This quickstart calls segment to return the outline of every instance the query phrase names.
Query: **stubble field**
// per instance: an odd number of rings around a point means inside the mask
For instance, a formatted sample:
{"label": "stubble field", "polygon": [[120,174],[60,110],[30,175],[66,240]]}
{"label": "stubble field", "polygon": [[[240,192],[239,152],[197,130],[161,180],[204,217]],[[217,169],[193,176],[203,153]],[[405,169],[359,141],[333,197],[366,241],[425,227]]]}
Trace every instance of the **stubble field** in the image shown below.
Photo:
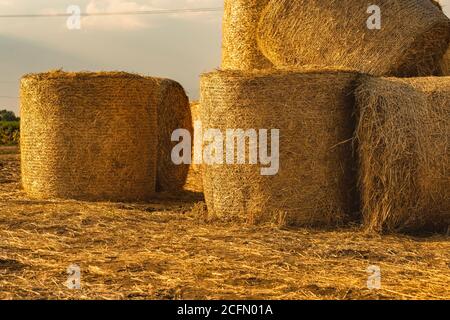
{"label": "stubble field", "polygon": [[[20,187],[20,158],[15,147],[0,147],[0,299],[450,299],[450,236],[430,235],[424,237],[366,235],[356,226],[336,231],[282,228],[275,226],[246,227],[208,222],[204,220],[205,207],[199,195],[189,194],[174,196],[162,195],[150,203],[95,203],[55,200],[41,201],[28,198]],[[67,269],[72,264],[79,265],[81,273],[81,290],[72,290],[66,287]],[[367,268],[373,265],[381,269],[381,288],[373,291],[367,288],[368,273]]]}

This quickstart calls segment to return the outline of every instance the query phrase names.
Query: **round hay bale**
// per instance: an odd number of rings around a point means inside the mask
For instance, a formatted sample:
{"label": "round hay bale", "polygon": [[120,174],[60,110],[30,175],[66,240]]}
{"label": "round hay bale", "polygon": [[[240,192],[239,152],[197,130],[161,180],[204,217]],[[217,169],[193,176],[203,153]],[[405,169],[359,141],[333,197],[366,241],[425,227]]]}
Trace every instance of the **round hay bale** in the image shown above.
{"label": "round hay bale", "polygon": [[369,29],[366,23],[371,15],[367,13],[369,5],[366,0],[342,0],[338,1],[320,0],[271,0],[263,11],[258,28],[258,44],[264,55],[276,66],[284,66],[288,67],[311,64],[327,66],[338,66],[349,67],[368,74],[379,75],[412,76],[440,75],[440,61],[450,41],[450,20],[429,0],[381,0],[376,3],[381,9],[381,29]]}
{"label": "round hay bale", "polygon": [[[184,189],[188,191],[194,192],[201,193],[203,192],[202,169],[202,164],[196,164],[194,160],[199,157],[201,157],[201,137],[198,139],[195,137],[200,133],[195,131],[195,121],[201,121],[200,106],[199,102],[195,101],[190,104],[192,119],[192,126],[194,129],[192,139],[192,163],[189,167],[189,169]],[[197,147],[196,142],[200,140],[199,147]],[[196,154],[200,151],[199,155]]]}
{"label": "round hay bale", "polygon": [[357,130],[357,140],[359,145],[360,173],[360,185],[362,196],[362,206],[365,224],[368,230],[378,232],[415,231],[446,231],[450,223],[450,163],[449,159],[450,119],[450,77],[430,77],[405,79],[391,78],[376,78],[366,77],[357,90],[357,101],[359,108],[359,122]]}
{"label": "round hay bale", "polygon": [[449,48],[443,58],[442,63],[442,72],[444,76],[450,76],[450,48]]}
{"label": "round hay bale", "polygon": [[21,81],[21,150],[22,181],[25,191],[31,196],[37,198],[65,198],[85,200],[128,201],[145,200],[155,192],[157,135],[156,120],[156,104],[151,100],[150,89],[145,90],[148,85],[146,78],[135,75],[116,72],[94,73],[69,73],[58,71],[46,73],[25,75]]}
{"label": "round hay bale", "polygon": [[437,0],[431,0],[432,3],[436,6],[442,11],[443,9],[439,1]]}
{"label": "round hay bale", "polygon": [[256,37],[256,32],[261,12],[267,4],[269,0],[225,0],[224,8],[223,29],[222,60],[221,69],[249,70],[258,69],[266,69],[273,66],[261,52],[258,47]]}
{"label": "round hay bale", "polygon": [[158,117],[158,149],[157,172],[156,188],[158,192],[177,192],[182,190],[186,180],[189,168],[188,164],[175,165],[171,158],[171,154],[173,147],[179,143],[175,141],[171,141],[172,133],[177,129],[186,129],[191,133],[193,132],[192,121],[189,104],[189,100],[183,88],[178,82],[168,79],[147,77],[152,89],[156,87],[155,95]]}
{"label": "round hay bale", "polygon": [[[446,76],[450,75],[450,49],[448,49],[446,53],[443,57],[441,61],[441,69],[439,73],[436,75],[442,76]],[[435,0],[431,0],[434,5],[439,8],[439,10],[443,11],[443,9],[439,1]]]}
{"label": "round hay bale", "polygon": [[[276,175],[263,176],[260,169],[269,165],[259,164],[262,156],[258,156],[258,164],[249,164],[249,145],[256,145],[246,140],[246,164],[203,164],[204,193],[210,217],[250,224],[272,222],[290,225],[336,225],[357,210],[356,191],[356,176],[351,142],[354,129],[353,111],[354,101],[352,94],[357,77],[356,73],[337,70],[316,71],[306,68],[296,72],[283,71],[259,72],[220,71],[204,74],[201,79],[201,114],[203,133],[209,128],[219,129],[224,137],[227,129],[257,130],[268,129],[268,138],[271,142],[271,129],[279,129],[279,169]],[[204,150],[210,145],[210,141],[203,141]],[[237,152],[235,144],[235,161]],[[269,142],[268,150],[272,148]]]}

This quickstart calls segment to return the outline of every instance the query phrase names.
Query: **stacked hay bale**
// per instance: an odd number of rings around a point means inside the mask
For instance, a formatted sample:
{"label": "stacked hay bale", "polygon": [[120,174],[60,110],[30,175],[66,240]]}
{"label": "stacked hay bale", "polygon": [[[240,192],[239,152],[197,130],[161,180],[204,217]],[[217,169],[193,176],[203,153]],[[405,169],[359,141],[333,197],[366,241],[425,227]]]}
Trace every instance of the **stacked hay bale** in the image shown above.
{"label": "stacked hay bale", "polygon": [[261,15],[257,35],[259,47],[265,56],[276,66],[292,67],[311,64],[326,66],[340,66],[353,68],[362,72],[374,75],[414,76],[440,75],[440,61],[448,46],[450,39],[450,20],[429,0],[381,0],[376,3],[381,10],[381,27],[378,31],[369,29],[366,22],[369,17],[367,0],[343,0],[339,1],[319,0],[314,1],[306,0],[271,0]]}
{"label": "stacked hay bale", "polygon": [[273,66],[260,51],[257,44],[256,33],[259,19],[262,11],[270,0],[225,0],[223,24],[223,32],[222,69],[248,70],[259,69],[265,69]]}
{"label": "stacked hay bale", "polygon": [[[446,53],[442,59],[441,64],[441,71],[439,75],[443,75],[446,76],[450,75],[450,49],[448,49]],[[435,0],[431,0],[434,5],[439,8],[439,10],[443,11],[443,9],[439,1]]]}
{"label": "stacked hay bale", "polygon": [[276,175],[265,176],[261,174],[261,164],[249,164],[249,147],[246,148],[247,164],[222,164],[204,165],[203,180],[205,197],[210,216],[225,220],[253,223],[268,222],[282,222],[291,225],[334,225],[343,221],[348,214],[354,212],[358,207],[355,194],[356,184],[351,142],[354,129],[353,112],[354,103],[352,93],[358,75],[352,72],[333,70],[316,71],[306,68],[297,72],[281,71],[265,72],[218,71],[202,75],[201,81],[201,115],[204,133],[207,129],[219,129],[224,137],[226,129],[261,130],[280,129],[279,171]]}
{"label": "stacked hay bale", "polygon": [[66,198],[88,200],[134,201],[148,199],[155,191],[158,132],[155,95],[159,88],[149,84],[145,78],[127,73],[69,73],[59,71],[46,73],[25,75],[21,82],[21,147],[22,181],[24,189],[30,196],[38,198]]}
{"label": "stacked hay bale", "polygon": [[367,229],[374,231],[422,231],[427,229],[445,232],[450,224],[450,163],[449,159],[450,135],[450,77],[401,79],[395,78],[368,78],[364,80],[356,92],[360,118],[357,130],[357,136],[359,145],[360,173],[360,185],[362,194],[364,219]]}
{"label": "stacked hay bale", "polygon": [[437,0],[431,0],[431,2],[441,10],[442,10],[442,7],[439,1]]}
{"label": "stacked hay bale", "polygon": [[175,192],[182,191],[188,174],[189,164],[182,164],[178,165],[174,164],[171,158],[171,153],[173,148],[178,142],[171,140],[173,132],[177,129],[185,129],[192,133],[193,131],[189,100],[182,86],[177,82],[169,79],[155,78],[147,77],[151,91],[154,96],[152,99],[156,101],[158,125],[158,147],[157,172],[156,187],[158,192]]}
{"label": "stacked hay bale", "polygon": [[450,48],[449,48],[446,53],[442,61],[442,66],[443,74],[446,76],[450,76]]}
{"label": "stacked hay bale", "polygon": [[[360,116],[358,123],[352,117],[352,95],[354,82],[358,75],[344,70],[350,68],[359,72],[379,76],[428,76],[445,74],[446,65],[441,62],[450,41],[450,20],[443,14],[440,5],[433,0],[380,0],[372,7],[364,0],[327,1],[289,0],[228,0],[225,5],[222,70],[203,75],[201,82],[202,119],[204,128],[228,129],[281,128],[280,171],[276,176],[261,176],[259,165],[233,165],[225,164],[205,165],[203,174],[204,192],[210,215],[225,219],[252,222],[273,221],[285,216],[287,224],[308,225],[336,223],[355,209],[353,150],[349,145],[352,140],[352,125],[358,126],[361,188],[363,192],[365,221],[371,230],[394,229],[426,225],[433,220],[439,227],[448,202],[442,200],[448,187],[446,164],[436,168],[439,162],[449,163],[444,156],[448,141],[448,123],[443,113],[446,109],[446,91],[434,86],[437,79],[410,79],[411,94],[409,98],[404,94],[406,83],[390,86],[389,107],[385,105],[384,92],[378,89],[370,96],[371,78],[358,89]],[[395,186],[413,186],[420,196],[415,207],[413,192],[395,193]],[[369,16],[376,17],[378,7],[381,12],[381,28],[371,28]],[[407,110],[405,101],[418,104],[419,120],[413,110]],[[438,99],[438,109],[433,109],[429,101]],[[399,154],[397,142],[405,142],[401,149],[406,154]],[[426,179],[427,174],[435,183],[436,189]],[[427,216],[422,218],[424,211],[417,208],[427,208]],[[393,98],[399,93],[403,96],[397,101]],[[393,78],[379,81],[400,81]]]}
{"label": "stacked hay bale", "polygon": [[197,101],[193,101],[190,105],[192,120],[193,133],[192,148],[192,162],[189,169],[185,185],[184,186],[184,190],[193,192],[202,193],[203,191],[202,170],[202,166],[200,163],[196,163],[196,159],[202,159],[202,148],[201,143],[203,136],[196,136],[201,134],[201,132],[197,132],[195,127],[195,123],[201,121],[200,107],[200,103]]}

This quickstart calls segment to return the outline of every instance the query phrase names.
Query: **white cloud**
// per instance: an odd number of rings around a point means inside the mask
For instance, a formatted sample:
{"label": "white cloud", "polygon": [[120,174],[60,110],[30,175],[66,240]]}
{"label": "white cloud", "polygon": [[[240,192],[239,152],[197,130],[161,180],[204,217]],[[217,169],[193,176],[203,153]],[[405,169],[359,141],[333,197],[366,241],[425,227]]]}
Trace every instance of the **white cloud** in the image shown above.
{"label": "white cloud", "polygon": [[[89,13],[124,12],[131,11],[141,11],[163,9],[175,9],[196,8],[223,7],[223,0],[63,0],[42,0],[38,1],[22,0],[0,0],[0,8],[5,9],[10,13],[64,13],[69,4],[79,4],[81,11]],[[217,23],[221,18],[221,13],[187,13],[156,15],[152,16],[146,15],[97,16],[82,17],[82,29],[113,30],[130,30],[145,29],[157,26],[165,23],[169,19],[184,20],[195,23]],[[66,28],[65,20],[60,26]]]}
{"label": "white cloud", "polygon": [[[176,4],[178,8],[219,8],[223,6],[223,0],[174,0],[170,1],[164,0],[156,0],[152,2],[163,3],[171,2]],[[179,14],[174,14],[170,16],[173,18],[190,21],[194,21],[198,23],[215,23],[223,17],[220,13],[200,12],[197,13]]]}
{"label": "white cloud", "polygon": [[10,0],[0,0],[0,6],[10,6],[12,5],[12,1]]}
{"label": "white cloud", "polygon": [[[166,6],[167,9],[171,6],[174,8],[218,8],[223,6],[223,0],[153,0],[152,3],[156,6],[161,7]],[[214,23],[221,19],[221,14],[205,12],[201,13],[191,13],[175,14],[169,15],[173,18],[191,21],[194,21],[198,23]]]}
{"label": "white cloud", "polygon": [[[82,20],[82,24],[83,28],[107,29],[107,30],[114,29],[123,29],[130,30],[141,29],[150,27],[149,20],[144,18],[146,16],[132,15],[123,15],[121,16],[98,16],[84,17]],[[139,4],[133,1],[115,0],[91,0],[86,7],[86,13],[122,12],[139,11],[143,11],[155,9],[154,7],[146,4]]]}
{"label": "white cloud", "polygon": [[150,0],[150,1],[153,5],[158,7],[163,8],[163,7],[171,9],[176,8],[194,8],[215,7],[219,7],[223,5],[223,0]]}
{"label": "white cloud", "polygon": [[[86,13],[92,13],[115,12],[142,11],[164,9],[206,8],[209,7],[221,7],[223,0],[154,0],[138,1],[116,0],[91,0],[86,7]],[[98,16],[84,17],[82,21],[83,28],[92,28],[109,30],[112,29],[121,29],[132,30],[148,28],[154,26],[158,19],[151,19],[146,15],[124,15],[122,16]],[[216,22],[221,16],[220,14],[198,13],[189,13],[185,14],[171,14],[166,16],[175,19],[194,20],[198,22]]]}

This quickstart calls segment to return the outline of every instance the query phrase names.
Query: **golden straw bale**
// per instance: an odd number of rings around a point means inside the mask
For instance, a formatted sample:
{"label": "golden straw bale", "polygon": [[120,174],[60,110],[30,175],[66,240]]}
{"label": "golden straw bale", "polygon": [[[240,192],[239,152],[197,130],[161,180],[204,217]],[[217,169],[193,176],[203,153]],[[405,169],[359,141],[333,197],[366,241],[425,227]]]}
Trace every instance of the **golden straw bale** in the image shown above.
{"label": "golden straw bale", "polygon": [[258,47],[256,37],[256,33],[259,19],[262,11],[267,4],[269,0],[225,0],[224,10],[223,27],[222,61],[221,65],[222,69],[249,70],[270,68],[272,65],[261,52]]}
{"label": "golden straw bale", "polygon": [[432,3],[436,6],[442,11],[443,8],[442,7],[439,1],[437,0],[431,0]]}
{"label": "golden straw bale", "polygon": [[360,172],[360,185],[362,196],[362,205],[365,224],[368,230],[377,232],[442,230],[446,231],[450,223],[450,159],[449,155],[450,123],[450,77],[429,77],[404,79],[394,78],[376,78],[366,77],[357,91],[357,101],[359,108],[359,122],[357,130],[357,138],[359,146]]}
{"label": "golden straw bale", "polygon": [[[274,222],[290,225],[336,225],[357,210],[358,204],[356,197],[356,175],[351,142],[354,129],[354,98],[352,94],[358,75],[354,72],[330,69],[318,71],[314,68],[306,68],[293,72],[280,70],[271,72],[220,71],[204,74],[201,78],[201,118],[204,131],[210,128],[219,129],[224,136],[227,129],[257,130],[267,129],[270,141],[270,129],[280,129],[279,154],[279,170],[276,175],[266,176],[261,175],[261,164],[249,164],[249,143],[246,149],[246,164],[203,164],[204,193],[210,217],[237,222],[254,223]],[[208,141],[203,141],[204,150],[210,145]]]}
{"label": "golden straw bale", "polygon": [[[445,55],[443,57],[441,61],[441,70],[439,75],[449,76],[450,74],[450,49],[447,49],[447,51]],[[433,4],[439,8],[442,12],[443,9],[439,1],[435,0],[431,0]]]}
{"label": "golden straw bale", "polygon": [[271,0],[263,11],[258,28],[258,43],[262,52],[274,65],[290,67],[309,64],[350,67],[362,72],[374,75],[407,76],[440,75],[440,61],[450,42],[450,21],[437,6],[429,0],[382,0],[375,2],[381,11],[381,29],[369,29],[367,23],[373,13],[368,14],[369,4],[366,0],[341,0],[337,1],[323,0]]}
{"label": "golden straw bale", "polygon": [[450,48],[449,48],[444,56],[443,60],[442,61],[442,67],[443,75],[448,76],[450,76]]}
{"label": "golden straw bale", "polygon": [[201,142],[200,144],[200,148],[196,148],[196,137],[197,133],[194,126],[196,121],[201,121],[200,107],[200,103],[197,101],[195,101],[190,104],[191,109],[192,121],[192,126],[194,129],[192,137],[192,158],[193,162],[189,167],[189,171],[184,188],[185,190],[199,193],[203,192],[202,169],[202,165],[194,163],[195,158],[197,150],[200,150],[201,154]]}
{"label": "golden straw bale", "polygon": [[156,95],[158,119],[158,149],[157,172],[156,189],[160,192],[174,192],[181,191],[185,183],[189,168],[189,165],[175,165],[171,158],[171,154],[173,147],[179,142],[171,141],[172,133],[177,129],[185,129],[192,133],[193,132],[189,101],[183,88],[178,82],[168,79],[147,77],[151,88],[159,88],[159,90],[153,91]]}
{"label": "golden straw bale", "polygon": [[22,181],[25,191],[31,196],[37,198],[67,198],[87,200],[99,200],[124,201],[145,200],[155,192],[157,135],[156,118],[156,101],[151,100],[158,88],[149,86],[146,79],[137,75],[115,72],[93,73],[70,73],[56,71],[47,73],[25,75],[21,81],[21,145]]}

